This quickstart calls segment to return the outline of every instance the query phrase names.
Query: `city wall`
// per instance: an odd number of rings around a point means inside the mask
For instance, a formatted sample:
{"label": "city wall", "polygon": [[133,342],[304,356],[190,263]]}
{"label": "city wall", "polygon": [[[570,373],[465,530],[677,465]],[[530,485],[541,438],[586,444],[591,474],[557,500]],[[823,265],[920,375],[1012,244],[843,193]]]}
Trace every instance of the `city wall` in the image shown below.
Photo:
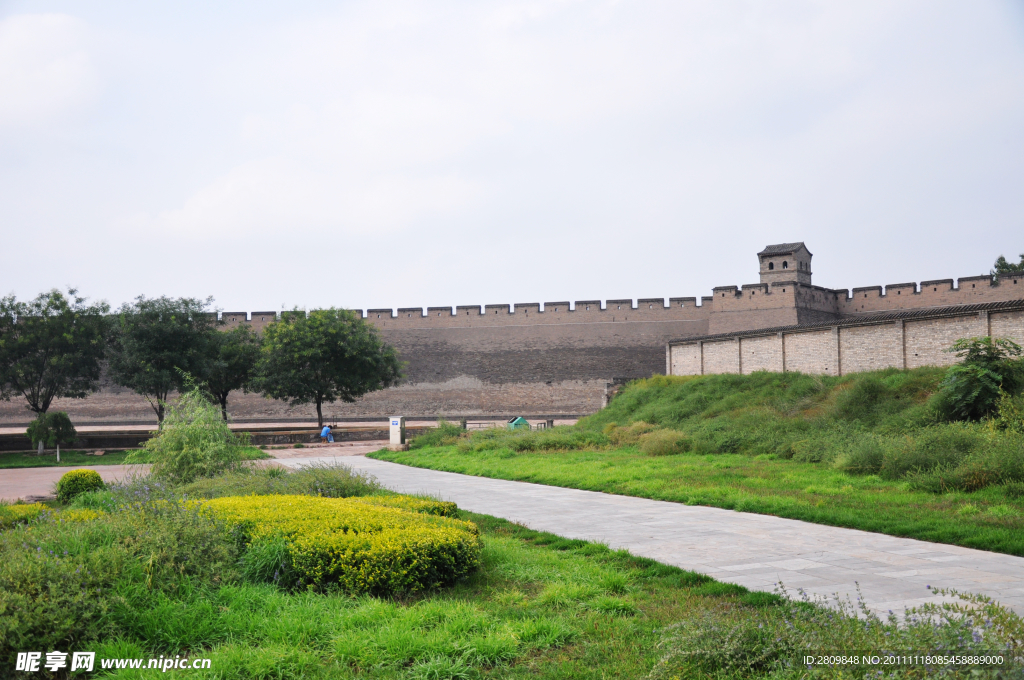
{"label": "city wall", "polygon": [[1006,338],[1024,346],[1024,300],[1019,300],[889,313],[865,314],[832,322],[728,333],[673,341],[668,344],[666,372],[673,375],[695,375],[725,373],[748,374],[757,371],[795,371],[812,374],[837,375],[888,368],[914,368],[927,365],[944,366],[954,363],[957,357],[946,350],[959,338],[986,336]]}
{"label": "city wall", "polygon": [[[1024,343],[1020,310],[1013,304],[1024,304],[1024,274],[981,276],[835,290],[811,284],[810,255],[803,243],[771,245],[759,254],[761,283],[713,288],[711,296],[583,301],[352,310],[378,329],[385,341],[396,347],[405,366],[402,385],[367,395],[354,404],[335,404],[324,407],[328,418],[378,418],[397,413],[415,417],[492,415],[569,416],[590,414],[600,408],[609,386],[666,371],[679,375],[763,370],[837,374],[892,366],[947,365],[954,357],[943,351],[958,338],[989,333]],[[83,400],[60,400],[53,408],[68,411],[76,422],[150,422],[154,416],[145,399],[104,380],[100,392]],[[237,391],[228,400],[234,418],[267,421],[309,419],[312,407],[296,406]],[[293,312],[221,312],[225,330],[246,323],[258,331]],[[31,415],[16,401],[0,402],[0,423],[27,422]]]}

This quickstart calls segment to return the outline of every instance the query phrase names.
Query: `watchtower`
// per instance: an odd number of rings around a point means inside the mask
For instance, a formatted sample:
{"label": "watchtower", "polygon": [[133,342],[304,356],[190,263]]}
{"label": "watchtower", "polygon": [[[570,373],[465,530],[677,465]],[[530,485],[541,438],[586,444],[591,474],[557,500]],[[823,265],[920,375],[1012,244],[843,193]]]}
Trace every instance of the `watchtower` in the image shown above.
{"label": "watchtower", "polygon": [[796,282],[807,285],[811,285],[811,261],[812,255],[803,242],[769,245],[758,254],[760,265],[760,283],[769,284],[779,282]]}

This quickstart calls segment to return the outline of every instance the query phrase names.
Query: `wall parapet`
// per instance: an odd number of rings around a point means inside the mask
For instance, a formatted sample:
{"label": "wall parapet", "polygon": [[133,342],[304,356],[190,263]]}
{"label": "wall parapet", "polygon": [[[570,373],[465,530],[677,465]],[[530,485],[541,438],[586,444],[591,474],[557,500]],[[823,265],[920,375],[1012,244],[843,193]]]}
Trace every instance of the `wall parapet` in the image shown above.
{"label": "wall parapet", "polygon": [[1024,311],[1024,299],[1018,300],[928,309],[908,310],[875,314],[815,323],[789,325],[737,331],[681,338],[669,341],[670,345],[723,341],[731,339],[760,337],[788,333],[810,332],[836,327],[862,326],[890,323],[903,320],[920,320],[955,317],[988,312]]}
{"label": "wall parapet", "polygon": [[666,372],[673,375],[700,375],[720,373],[746,374],[760,370],[778,372],[792,371],[826,375],[844,375],[855,372],[892,368],[909,369],[925,366],[948,366],[957,360],[949,349],[958,339],[983,336],[1002,337],[1024,344],[1024,299],[939,308],[910,310],[869,315],[823,322],[714,334],[671,341],[666,344]]}

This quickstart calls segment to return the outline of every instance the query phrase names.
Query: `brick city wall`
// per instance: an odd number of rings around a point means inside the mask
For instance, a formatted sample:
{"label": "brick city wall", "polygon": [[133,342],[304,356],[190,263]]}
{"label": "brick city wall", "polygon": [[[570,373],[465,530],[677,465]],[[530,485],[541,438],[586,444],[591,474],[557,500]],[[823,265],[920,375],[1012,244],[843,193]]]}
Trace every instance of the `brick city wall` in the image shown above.
{"label": "brick city wall", "polygon": [[796,326],[764,332],[735,333],[696,339],[685,339],[669,343],[667,360],[670,374],[689,375],[720,373],[749,373],[759,370],[782,370],[818,374],[838,375],[893,367],[898,368],[951,365],[957,358],[946,350],[958,339],[990,335],[1005,338],[1024,345],[1024,301],[991,304],[969,307],[907,311],[894,320],[890,315],[845,319],[830,327],[806,327]]}
{"label": "brick city wall", "polygon": [[[384,416],[397,412],[420,416],[444,415],[583,414],[598,410],[607,384],[668,371],[678,375],[763,370],[787,370],[832,374],[904,364],[908,367],[948,363],[954,358],[941,351],[959,337],[985,334],[983,326],[996,335],[1021,339],[1019,314],[994,313],[983,323],[970,314],[850,326],[851,320],[882,314],[1024,299],[1024,275],[1003,275],[996,286],[988,276],[944,280],[840,290],[783,280],[713,289],[711,296],[623,300],[532,303],[443,307],[355,310],[396,347],[406,367],[402,386],[368,395],[354,404],[335,404],[327,410],[334,417]],[[55,406],[81,420],[149,420],[153,415],[143,398],[106,383],[99,393],[84,400],[63,400]],[[302,417],[309,409],[236,392],[228,404],[234,417],[270,420]],[[219,316],[227,329],[248,323],[256,330],[295,312],[224,312]],[[0,402],[0,423],[28,420],[19,405]]]}

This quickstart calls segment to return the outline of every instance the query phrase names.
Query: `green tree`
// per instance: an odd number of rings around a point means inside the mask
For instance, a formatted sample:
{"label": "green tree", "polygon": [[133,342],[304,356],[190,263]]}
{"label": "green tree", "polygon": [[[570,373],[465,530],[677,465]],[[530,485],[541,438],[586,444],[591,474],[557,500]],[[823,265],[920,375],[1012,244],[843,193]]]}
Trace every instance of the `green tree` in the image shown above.
{"label": "green tree", "polygon": [[994,267],[990,273],[995,281],[997,275],[1005,274],[1020,273],[1024,272],[1024,253],[1022,253],[1020,262],[1015,264],[1006,260],[1004,256],[1000,255],[994,263]]}
{"label": "green tree", "polygon": [[210,477],[239,468],[244,458],[242,448],[248,444],[248,435],[235,435],[221,416],[220,410],[212,403],[211,396],[187,374],[180,374],[183,389],[179,398],[167,407],[167,419],[160,431],[139,450],[130,454],[126,460],[130,463],[152,462],[152,475],[167,480],[174,484],[185,484],[201,477]]}
{"label": "green tree", "polygon": [[979,420],[995,413],[1002,394],[1018,395],[1024,386],[1024,364],[1021,360],[1022,348],[1012,341],[1000,338],[980,337],[959,340],[947,351],[958,354],[960,362],[950,368],[941,384],[942,403],[947,417],[953,420]]}
{"label": "green tree", "polygon": [[163,297],[148,299],[140,295],[134,302],[124,304],[114,319],[109,348],[109,375],[114,382],[134,391],[147,399],[162,426],[168,396],[171,391],[185,388],[185,374],[205,380],[213,361],[217,321],[215,312],[210,311],[213,299],[176,298]]}
{"label": "green tree", "polygon": [[42,453],[44,447],[53,447],[73,444],[78,438],[77,432],[66,412],[57,411],[52,413],[40,413],[36,420],[31,423],[27,429],[27,434],[34,447],[38,447],[38,452]]}
{"label": "green tree", "polygon": [[315,403],[319,425],[323,425],[322,404],[340,400],[351,403],[366,393],[396,385],[400,379],[400,364],[395,349],[381,340],[375,328],[347,310],[332,308],[312,311],[308,316],[299,311],[282,316],[282,320],[264,328],[256,382],[261,392],[270,397],[289,400],[292,405]]}
{"label": "green tree", "polygon": [[67,296],[55,289],[26,302],[19,302],[13,295],[0,300],[0,388],[7,399],[13,394],[21,394],[26,400],[28,409],[38,414],[46,413],[55,398],[82,398],[97,390],[105,348],[105,332],[109,307],[104,303],[86,305],[86,299],[78,296],[76,289],[69,289]]}
{"label": "green tree", "polygon": [[229,331],[217,333],[214,337],[215,354],[205,382],[210,392],[219,402],[223,420],[227,421],[227,403],[229,392],[242,389],[249,392],[249,384],[253,376],[259,356],[260,342],[259,336],[247,325],[241,325]]}

